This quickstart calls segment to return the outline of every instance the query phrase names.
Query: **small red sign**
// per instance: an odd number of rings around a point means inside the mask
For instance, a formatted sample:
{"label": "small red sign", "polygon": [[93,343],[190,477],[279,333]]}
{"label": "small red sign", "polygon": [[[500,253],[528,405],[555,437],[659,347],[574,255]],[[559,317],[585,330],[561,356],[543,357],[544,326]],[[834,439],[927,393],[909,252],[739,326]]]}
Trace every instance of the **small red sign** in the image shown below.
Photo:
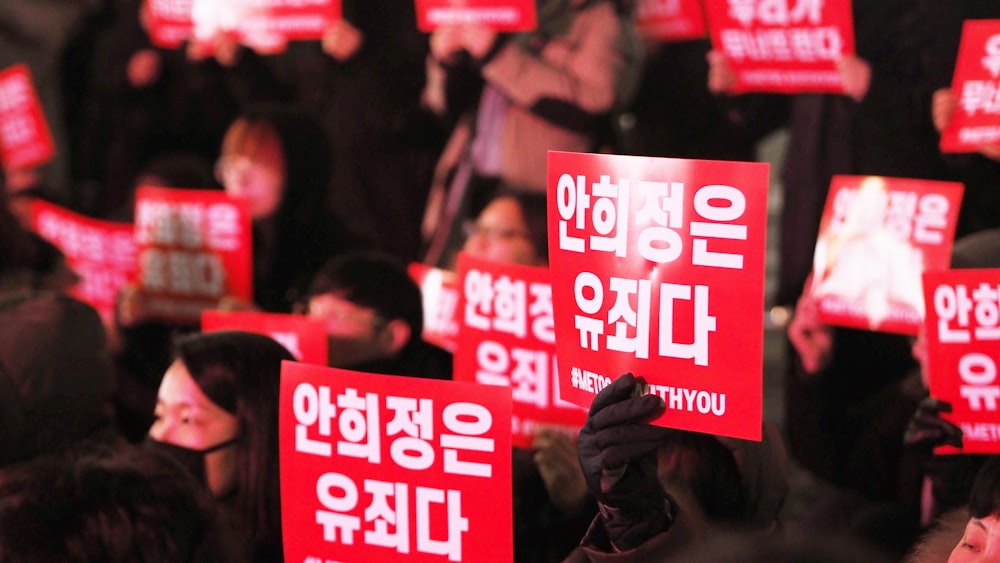
{"label": "small red sign", "polygon": [[25,64],[18,64],[0,71],[0,162],[5,170],[27,169],[46,163],[55,156],[55,147],[45,115],[28,68]]}
{"label": "small red sign", "polygon": [[328,342],[323,322],[300,315],[212,310],[207,310],[202,313],[201,324],[202,331],[239,330],[267,335],[283,345],[299,361],[312,364],[327,365]]}
{"label": "small red sign", "polygon": [[425,32],[433,32],[437,27],[466,24],[476,24],[486,26],[500,32],[527,31],[533,30],[537,27],[536,0],[415,0],[418,30]]}
{"label": "small red sign", "polygon": [[458,382],[369,374],[289,362],[283,362],[280,404],[280,470],[285,561],[386,561],[398,558],[416,562],[509,561],[513,560],[510,419],[510,389]]}
{"label": "small red sign", "polygon": [[648,39],[657,40],[666,42],[690,40],[704,37],[708,34],[701,0],[638,0],[635,13],[635,22],[640,33]]}
{"label": "small red sign", "polygon": [[938,453],[989,454],[1000,453],[1000,381],[998,377],[1000,365],[1000,269],[929,271],[923,277],[927,311],[926,329],[930,394],[951,404],[953,412],[940,415],[958,426],[963,430],[963,446],[961,450],[947,446],[937,449]]}
{"label": "small red sign", "polygon": [[964,24],[957,63],[952,83],[952,90],[958,98],[958,103],[951,121],[942,132],[940,145],[943,152],[975,152],[984,145],[1000,144],[1000,20],[966,20]]}
{"label": "small red sign", "polygon": [[193,17],[193,7],[195,0],[146,0],[145,8],[147,17],[147,26],[151,42],[156,46],[168,49],[178,48],[186,41],[193,37],[194,24]]}
{"label": "small red sign", "polygon": [[457,317],[459,294],[456,285],[456,276],[454,272],[415,262],[408,265],[408,272],[421,288],[424,318],[423,339],[448,351],[454,353],[456,349],[459,330],[459,322]]}

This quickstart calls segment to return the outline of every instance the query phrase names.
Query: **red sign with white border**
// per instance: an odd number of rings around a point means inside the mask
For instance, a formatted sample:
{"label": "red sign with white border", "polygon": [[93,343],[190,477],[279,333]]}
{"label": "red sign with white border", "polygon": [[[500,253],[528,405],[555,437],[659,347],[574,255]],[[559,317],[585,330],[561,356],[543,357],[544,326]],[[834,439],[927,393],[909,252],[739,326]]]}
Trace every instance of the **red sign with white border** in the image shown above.
{"label": "red sign with white border", "polygon": [[512,440],[516,447],[530,448],[536,431],[541,427],[553,427],[575,437],[585,421],[587,411],[572,403],[562,400],[559,394],[551,284],[548,268],[491,262],[460,253],[458,259],[458,273],[460,292],[459,306],[461,327],[459,345],[455,353],[455,379],[511,388],[513,405]]}
{"label": "red sign with white border", "polygon": [[647,378],[652,391],[665,399],[667,410],[658,425],[759,441],[762,421],[762,370],[764,266],[769,164],[757,163],[675,159],[549,151],[548,156],[549,242],[561,396],[586,408],[601,389],[626,371]]}
{"label": "red sign with white border", "polygon": [[430,33],[439,27],[468,24],[476,24],[485,26],[501,32],[530,31],[535,29],[537,25],[536,0],[415,0],[418,30]]}
{"label": "red sign with white border", "polygon": [[936,453],[991,454],[1000,453],[1000,381],[997,376],[1000,365],[1000,269],[961,269],[925,273],[923,279],[927,308],[926,331],[930,392],[932,396],[951,404],[952,412],[939,415],[960,427],[963,432],[963,446],[961,450],[947,446],[936,449]]}
{"label": "red sign with white border", "polygon": [[1000,143],[1000,20],[965,20],[958,57],[952,83],[952,90],[958,98],[958,103],[952,118],[946,128],[942,131],[940,145],[942,152],[974,152],[984,145]]}
{"label": "red sign with white border", "polygon": [[459,322],[457,317],[459,293],[456,284],[456,276],[455,272],[415,262],[408,265],[408,273],[418,284],[421,290],[424,319],[422,336],[425,341],[454,353],[457,347],[457,339],[459,331]]}
{"label": "red sign with white border", "polygon": [[812,277],[806,292],[817,298],[821,321],[828,324],[884,332],[916,335],[924,319],[924,304],[921,276],[924,271],[947,268],[950,260],[958,213],[964,188],[961,183],[901,178],[837,175],[832,179],[817,238]]}
{"label": "red sign with white border", "polygon": [[207,310],[202,313],[201,324],[202,331],[238,330],[262,334],[272,338],[284,346],[298,361],[326,366],[328,349],[327,336],[323,322],[300,315],[235,311]]}
{"label": "red sign with white border", "polygon": [[290,362],[282,363],[280,410],[280,467],[285,561],[386,561],[399,558],[417,562],[470,561],[512,561],[513,555],[510,424],[511,406],[509,389],[459,382],[370,374]]}
{"label": "red sign with white border", "polygon": [[202,310],[214,308],[222,297],[229,296],[252,302],[252,238],[251,221],[245,205],[219,190],[198,190],[163,188],[144,186],[136,191],[135,224],[134,236],[138,247],[138,283],[146,298],[145,305],[151,316],[162,320],[195,323],[200,321]]}
{"label": "red sign with white border", "polygon": [[701,0],[637,0],[635,12],[635,23],[640,33],[648,39],[668,42],[689,40],[701,38],[707,36],[707,27]]}
{"label": "red sign with white border", "polygon": [[46,118],[28,67],[24,64],[18,64],[0,71],[0,162],[5,170],[25,169],[41,165],[52,159],[55,154],[55,147]]}
{"label": "red sign with white border", "polygon": [[725,56],[736,76],[734,92],[821,93],[843,93],[843,84],[835,62],[855,51],[851,0],[704,0],[713,47]]}

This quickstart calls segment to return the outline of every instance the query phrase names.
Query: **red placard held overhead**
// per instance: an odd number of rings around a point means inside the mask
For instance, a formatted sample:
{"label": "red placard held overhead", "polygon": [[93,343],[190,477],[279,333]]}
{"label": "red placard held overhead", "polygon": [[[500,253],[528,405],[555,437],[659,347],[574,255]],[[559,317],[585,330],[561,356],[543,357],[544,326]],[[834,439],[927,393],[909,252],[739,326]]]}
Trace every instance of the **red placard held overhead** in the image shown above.
{"label": "red placard held overhead", "polygon": [[533,30],[537,25],[537,17],[535,0],[415,0],[418,30],[430,32],[441,26],[468,24],[477,24],[489,27],[497,31],[508,32]]}
{"label": "red placard held overhead", "polygon": [[146,0],[143,9],[146,10],[148,34],[153,45],[163,48],[170,49],[178,48],[193,36],[194,23],[193,18],[193,10],[194,0]]}
{"label": "red placard held overhead", "polygon": [[280,405],[280,467],[284,555],[286,561],[375,561],[454,562],[511,561],[513,557],[510,425],[511,407],[509,389],[466,383],[370,374],[288,362],[283,362]]}
{"label": "red placard held overhead", "polygon": [[549,243],[561,396],[585,407],[611,380],[628,371],[644,377],[666,402],[666,414],[656,423],[682,429],[759,440],[762,420],[762,361],[764,262],[769,164],[572,153],[548,152]]}
{"label": "red placard held overhead", "polygon": [[408,265],[408,273],[417,282],[421,290],[424,318],[423,339],[452,353],[456,350],[459,325],[457,316],[459,295],[456,285],[456,276],[454,272],[415,262]]}
{"label": "red placard held overhead", "polygon": [[55,155],[55,147],[43,109],[27,66],[23,64],[18,64],[0,71],[0,164],[6,170],[24,169],[38,166],[47,162]]}
{"label": "red placard held overhead", "polygon": [[737,77],[734,92],[764,92],[797,93],[804,92],[843,93],[843,84],[835,62],[855,51],[852,14],[850,0],[704,0],[711,37],[715,49],[723,54]]}
{"label": "red placard held overhead", "polygon": [[690,40],[705,37],[707,33],[707,29],[701,0],[637,0],[635,14],[635,23],[640,33],[648,39],[657,40],[666,42]]}
{"label": "red placard held overhead", "polygon": [[924,306],[921,278],[923,271],[946,268],[950,260],[958,212],[964,188],[961,183],[871,176],[835,176],[832,180],[820,226],[815,252],[813,273],[805,291],[817,299],[820,317],[824,323],[867,330],[915,335],[923,322]]}
{"label": "red placard held overhead", "polygon": [[202,313],[201,328],[203,332],[226,330],[237,330],[263,334],[272,338],[284,346],[298,361],[326,366],[328,349],[327,336],[323,322],[300,315],[269,313],[207,310]]}
{"label": "red placard held overhead", "polygon": [[952,83],[952,90],[958,98],[958,104],[951,120],[942,132],[940,145],[943,152],[974,152],[984,145],[1000,143],[1000,20],[968,20],[964,22],[957,63]]}
{"label": "red placard held overhead", "polygon": [[113,321],[116,299],[121,288],[129,281],[135,278],[137,263],[137,250],[133,237],[134,226],[130,223],[121,223],[98,220],[80,215],[50,203],[39,200],[32,203],[31,213],[33,230],[59,248],[66,257],[67,265],[80,277],[80,281],[70,289],[69,294],[95,307],[107,324]]}
{"label": "red placard held overhead", "polygon": [[958,426],[963,430],[963,448],[959,450],[948,446],[939,448],[937,453],[964,453],[993,454],[1000,453],[1000,355],[1000,269],[929,271],[923,278],[927,310],[926,333],[931,395],[952,405],[952,412],[940,415]]}
{"label": "red placard held overhead", "polygon": [[548,268],[544,268],[489,262],[460,252],[458,262],[460,295],[460,338],[454,358],[456,380],[474,381],[483,384],[510,387],[513,402],[512,440],[516,447],[530,448],[536,431],[541,426],[555,427],[575,437],[586,418],[586,410],[561,399],[558,383],[551,285]]}
{"label": "red placard held overhead", "polygon": [[193,190],[141,187],[136,192],[135,225],[135,238],[139,251],[138,283],[146,298],[145,304],[151,316],[167,321],[198,323],[203,310],[215,307],[224,295],[252,302],[252,235],[249,214],[241,203],[216,190]]}

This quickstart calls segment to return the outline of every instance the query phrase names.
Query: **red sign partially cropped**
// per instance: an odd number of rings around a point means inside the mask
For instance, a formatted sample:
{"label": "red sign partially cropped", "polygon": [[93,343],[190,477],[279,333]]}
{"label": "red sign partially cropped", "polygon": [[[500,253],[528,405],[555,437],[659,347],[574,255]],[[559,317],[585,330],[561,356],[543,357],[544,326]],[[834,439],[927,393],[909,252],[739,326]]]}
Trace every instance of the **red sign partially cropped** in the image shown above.
{"label": "red sign partially cropped", "polygon": [[459,330],[459,322],[457,317],[459,296],[456,284],[456,276],[454,272],[416,262],[408,264],[408,273],[417,283],[421,290],[424,318],[423,339],[452,353],[456,350]]}
{"label": "red sign partially cropped", "polygon": [[689,40],[705,37],[707,33],[707,28],[701,0],[637,0],[635,14],[635,23],[640,33],[646,38],[665,42]]}
{"label": "red sign partially cropped", "polygon": [[832,180],[820,226],[815,252],[812,279],[806,291],[817,298],[821,320],[828,324],[877,331],[916,335],[925,315],[921,276],[924,271],[947,268],[950,260],[958,212],[964,187],[961,183],[871,176],[835,176]]}
{"label": "red sign partially cropped", "polygon": [[177,48],[192,37],[194,25],[193,16],[193,7],[195,0],[146,0],[145,8],[147,16],[147,25],[150,39],[154,46],[170,49]]}
{"label": "red sign partially cropped", "polygon": [[283,362],[280,404],[280,470],[285,561],[377,561],[454,562],[511,561],[513,557],[510,421],[510,389],[466,383],[370,374],[288,362]]}
{"label": "red sign partially cropped", "polygon": [[851,0],[704,0],[713,47],[725,56],[736,76],[735,92],[753,91],[787,93],[815,92],[824,93],[843,93],[843,84],[835,63],[843,57],[855,52]]}
{"label": "red sign partially cropped", "polygon": [[224,330],[239,330],[267,335],[283,345],[299,361],[314,364],[327,365],[327,354],[328,350],[327,335],[323,323],[305,316],[288,314],[207,310],[202,313],[201,328],[204,332]]}
{"label": "red sign partially cropped", "polygon": [[536,0],[415,0],[419,31],[432,32],[438,27],[465,24],[477,24],[489,27],[497,31],[505,32],[534,30],[537,25]]}
{"label": "red sign partially cropped", "polygon": [[759,440],[762,416],[762,356],[765,234],[769,168],[767,164],[556,152],[548,152],[549,246],[562,398],[587,407],[596,393],[624,372],[643,376],[666,402],[667,411],[657,424],[701,432]]}
{"label": "red sign partially cropped", "polygon": [[250,216],[244,206],[221,191],[140,187],[136,194],[135,221],[135,240],[139,249],[138,282],[146,297],[145,305],[151,316],[169,321],[196,323],[200,321],[202,311],[216,307],[222,296],[230,296],[247,301],[252,301],[252,237]]}
{"label": "red sign partially cropped", "polygon": [[455,356],[455,379],[511,388],[513,405],[512,440],[516,447],[530,448],[536,431],[541,427],[554,427],[575,437],[586,418],[586,410],[561,399],[558,383],[551,285],[548,268],[543,268],[490,262],[459,253],[458,274],[461,291],[459,306],[461,327],[459,344]]}
{"label": "red sign partially cropped", "polygon": [[998,377],[1000,365],[1000,269],[936,271],[923,274],[927,311],[926,333],[931,395],[952,404],[952,412],[940,414],[963,430],[963,448],[959,450],[949,447],[940,447],[940,453],[967,453],[990,454],[1000,453],[1000,381]]}
{"label": "red sign partially cropped", "polygon": [[50,203],[38,200],[32,203],[32,226],[35,231],[62,251],[70,268],[80,276],[80,280],[68,293],[93,306],[108,323],[113,320],[116,300],[120,290],[129,281],[135,278],[137,259],[137,250],[133,238],[133,224],[98,220],[80,215]]}
{"label": "red sign partially cropped", "polygon": [[940,145],[943,152],[974,152],[986,144],[1000,144],[1000,20],[965,20],[958,57],[951,88],[959,100],[952,119],[942,132]]}
{"label": "red sign partially cropped", "polygon": [[55,147],[43,109],[27,66],[23,64],[18,64],[0,71],[0,164],[6,170],[31,168],[46,163],[55,155]]}

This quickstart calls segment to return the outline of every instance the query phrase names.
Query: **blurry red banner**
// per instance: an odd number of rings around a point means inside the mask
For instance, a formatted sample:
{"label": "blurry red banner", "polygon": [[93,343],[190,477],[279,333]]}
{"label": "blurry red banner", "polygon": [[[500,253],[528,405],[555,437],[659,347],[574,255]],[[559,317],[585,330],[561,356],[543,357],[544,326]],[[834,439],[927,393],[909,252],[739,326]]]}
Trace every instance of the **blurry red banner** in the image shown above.
{"label": "blurry red banner", "polygon": [[459,330],[459,324],[457,316],[459,295],[456,285],[456,276],[454,272],[416,262],[408,264],[408,273],[417,283],[421,290],[424,318],[423,339],[448,351],[454,353],[457,346],[456,341]]}
{"label": "blurry red banner", "polygon": [[586,410],[560,398],[558,384],[552,294],[548,269],[485,261],[460,253],[458,263],[460,294],[459,306],[461,327],[459,344],[455,354],[455,379],[511,388],[513,405],[512,440],[516,447],[530,448],[536,431],[542,426],[555,427],[575,437],[586,418]]}
{"label": "blurry red banner", "polygon": [[951,88],[958,99],[958,103],[951,121],[942,132],[940,145],[943,152],[975,152],[983,145],[1000,143],[1000,20],[966,20],[964,24],[958,58]]}
{"label": "blurry red banner", "polygon": [[537,25],[537,17],[535,0],[415,0],[418,30],[430,32],[441,26],[468,24],[476,24],[486,26],[498,31],[504,32],[533,30]]}
{"label": "blurry red banner", "polygon": [[135,278],[137,263],[137,251],[133,236],[133,224],[104,221],[86,217],[50,203],[38,200],[32,203],[32,228],[64,253],[69,267],[80,276],[80,281],[70,289],[69,294],[95,307],[107,323],[113,320],[116,300],[120,289],[129,281]]}
{"label": "blurry red banner", "polygon": [[151,42],[156,46],[169,49],[177,48],[192,37],[194,32],[193,11],[194,0],[146,0],[145,8],[147,17],[147,27]]}
{"label": "blurry red banner", "polygon": [[953,412],[940,414],[963,430],[963,449],[941,447],[938,453],[1000,454],[1000,382],[997,377],[1000,364],[1000,269],[929,271],[923,278],[927,310],[926,335],[931,396],[951,403]]}
{"label": "blurry red banner", "polygon": [[283,362],[280,405],[280,470],[285,561],[390,561],[395,558],[418,562],[469,561],[509,561],[513,560],[510,421],[510,389],[466,383],[370,374],[288,362]]}
{"label": "blurry red banner", "polygon": [[217,190],[193,190],[141,187],[136,192],[135,223],[135,238],[139,251],[138,283],[147,297],[145,304],[151,316],[168,321],[195,323],[200,321],[202,311],[215,307],[223,296],[231,296],[247,301],[252,301],[252,235],[250,217],[244,206]]}
{"label": "blurry red banner", "polygon": [[646,38],[665,42],[689,40],[705,37],[707,33],[707,29],[701,0],[639,0],[636,4],[635,21],[639,31]]}
{"label": "blurry red banner", "polygon": [[601,389],[626,371],[646,378],[653,392],[664,398],[668,410],[657,424],[688,430],[759,440],[762,420],[762,358],[765,236],[769,166],[765,163],[709,161],[557,152],[548,152],[549,245],[561,397],[586,407]]}
{"label": "blurry red banner", "polygon": [[804,92],[843,93],[843,84],[835,62],[855,51],[851,0],[704,0],[713,47],[725,56],[736,76],[735,92],[764,92],[797,93]]}
{"label": "blurry red banner", "polygon": [[832,180],[820,226],[815,252],[813,273],[806,292],[817,298],[821,320],[828,324],[876,331],[916,335],[924,317],[924,303],[920,276],[925,271],[948,268],[958,213],[964,187],[961,183],[871,176],[835,176]]}
{"label": "blurry red banner", "polygon": [[202,313],[201,324],[202,331],[238,330],[262,334],[272,338],[287,348],[298,361],[327,366],[327,336],[323,322],[300,315],[269,313],[225,311],[217,310],[207,310]]}
{"label": "blurry red banner", "polygon": [[0,164],[6,170],[31,168],[48,162],[55,154],[55,148],[46,118],[28,68],[25,64],[18,64],[0,71]]}

